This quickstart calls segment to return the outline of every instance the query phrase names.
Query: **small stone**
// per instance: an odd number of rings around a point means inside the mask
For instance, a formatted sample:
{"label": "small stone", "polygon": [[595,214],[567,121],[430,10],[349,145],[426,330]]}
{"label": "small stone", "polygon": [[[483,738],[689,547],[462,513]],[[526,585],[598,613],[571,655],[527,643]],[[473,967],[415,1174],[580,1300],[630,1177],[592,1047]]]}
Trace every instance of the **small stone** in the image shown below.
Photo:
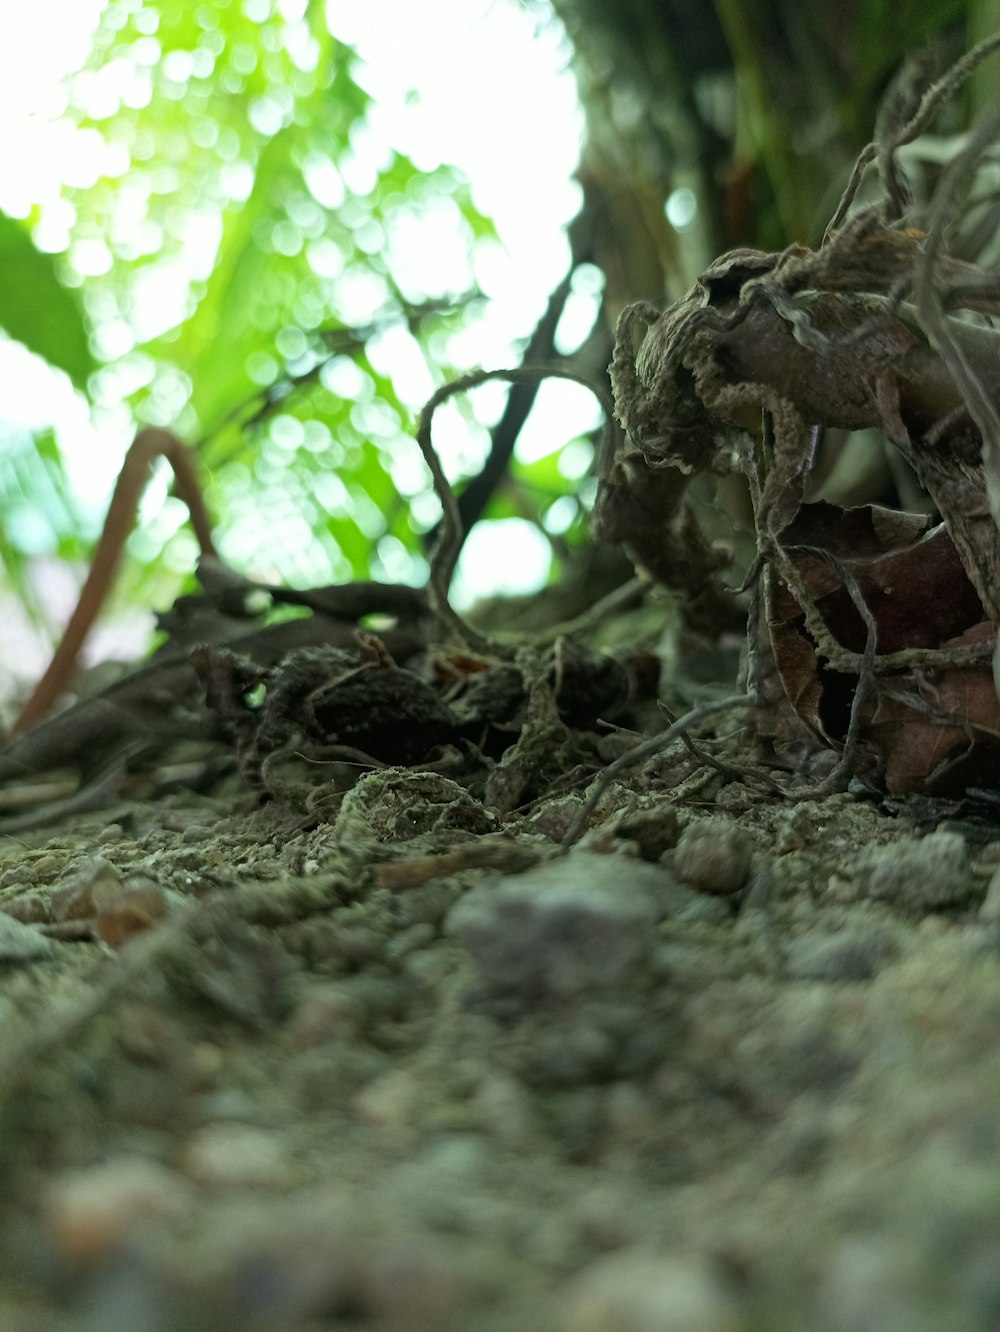
{"label": "small stone", "polygon": [[111,823],[103,828],[97,835],[97,842],[102,845],[123,841],[125,833],[120,823]]}
{"label": "small stone", "polygon": [[637,1235],[642,1223],[636,1215],[629,1189],[605,1179],[580,1193],[573,1201],[572,1212],[575,1228],[583,1244],[589,1249],[596,1249],[606,1252],[617,1252],[637,1242]]}
{"label": "small stone", "polygon": [[862,894],[872,899],[883,900],[913,911],[920,911],[957,905],[966,901],[971,890],[967,848],[964,839],[956,832],[938,831],[919,839],[903,839],[892,844],[873,847],[863,852],[854,860],[853,869]]}
{"label": "small stone", "polygon": [[118,1034],[118,1041],[127,1054],[139,1062],[153,1066],[160,1066],[168,1063],[181,1041],[179,1028],[160,1008],[148,1003],[133,1002],[121,1005]]}
{"label": "small stone", "polygon": [[465,895],[448,915],[447,928],[470,951],[489,990],[520,995],[526,1000],[545,995],[565,997],[619,985],[631,979],[648,961],[654,940],[658,892],[674,884],[667,870],[615,857],[576,853],[515,876],[494,876]]}
{"label": "small stone", "polygon": [[97,855],[69,876],[52,895],[52,911],[54,919],[58,921],[89,919],[95,915],[101,903],[116,895],[121,889],[122,876],[118,869],[104,858]]}
{"label": "small stone", "polygon": [[542,803],[539,809],[527,816],[524,821],[524,827],[532,833],[545,837],[555,843],[561,844],[578,816],[582,806],[582,800],[578,795],[569,794],[561,797],[555,797]]}
{"label": "small stone", "polygon": [[0,889],[26,886],[32,884],[35,879],[35,873],[30,865],[26,863],[19,863],[4,871],[0,876]]}
{"label": "small stone", "polygon": [[[975,850],[974,868],[976,872],[985,874],[992,873],[1000,864],[1000,841],[993,840]],[[948,829],[939,829],[946,832]]]}
{"label": "small stone", "polygon": [[536,1118],[530,1096],[520,1082],[504,1073],[498,1071],[489,1074],[479,1083],[472,1099],[474,1113],[483,1130],[505,1145],[515,1149],[527,1147],[537,1129]]}
{"label": "small stone", "polygon": [[868,932],[834,933],[814,932],[788,942],[785,946],[787,971],[792,978],[803,980],[831,981],[857,981],[871,978],[895,950],[893,942],[879,931]]}
{"label": "small stone", "polygon": [[733,824],[723,819],[704,819],[688,825],[680,836],[672,862],[673,870],[681,880],[704,892],[722,896],[727,896],[740,892],[750,873],[752,845],[747,833]]}
{"label": "small stone", "polygon": [[283,1189],[298,1183],[299,1173],[282,1139],[275,1133],[244,1124],[230,1121],[210,1123],[197,1130],[188,1140],[181,1153],[180,1166],[185,1176],[201,1186],[214,1189],[243,1188]]}
{"label": "small stone", "polygon": [[344,797],[337,823],[338,832],[343,834],[359,820],[379,842],[402,842],[428,832],[463,831],[479,834],[495,831],[496,817],[490,813],[462,787],[450,779],[434,773],[387,768],[364,776]]}
{"label": "small stone", "polygon": [[113,893],[104,896],[97,913],[95,933],[102,942],[114,949],[121,948],[137,935],[160,923],[167,915],[171,905],[167,892],[155,883],[144,883],[133,886],[125,886]]}
{"label": "small stone", "polygon": [[451,1325],[451,1318],[462,1298],[464,1281],[458,1260],[425,1236],[403,1234],[382,1242],[371,1255],[363,1281],[365,1310],[389,1326],[410,1332],[433,1332],[446,1322]]}
{"label": "small stone", "polygon": [[623,1051],[621,1042],[614,1033],[606,1029],[585,1010],[571,1021],[543,1026],[518,1062],[523,1075],[532,1085],[543,1086],[577,1087],[588,1082],[605,1080],[615,1072]]}
{"label": "small stone", "polygon": [[661,1125],[661,1116],[658,1108],[653,1101],[637,1084],[624,1081],[616,1081],[609,1087],[606,1104],[607,1129],[616,1146],[625,1145],[636,1148],[653,1140]]}
{"label": "small stone", "polygon": [[433,948],[408,954],[403,961],[403,974],[425,990],[429,987],[433,989],[443,985],[453,968],[453,957],[446,949]]}
{"label": "small stone", "polygon": [[251,1028],[261,1028],[286,1018],[292,1007],[292,980],[295,969],[294,959],[274,935],[235,920],[217,922],[203,932],[197,947],[184,949],[173,955],[169,981],[187,995],[196,995],[221,1012]]}
{"label": "small stone", "polygon": [[432,937],[436,937],[449,911],[461,893],[451,881],[437,880],[412,889],[401,895],[396,909],[401,923],[420,924],[434,927]]}
{"label": "small stone", "polygon": [[0,913],[0,965],[16,965],[39,960],[50,957],[53,951],[53,944],[29,924],[25,924],[4,913]]}
{"label": "small stone", "polygon": [[395,1068],[373,1079],[354,1096],[352,1103],[355,1112],[361,1120],[370,1125],[397,1129],[413,1124],[420,1091],[418,1079],[411,1070],[404,1068]]}
{"label": "small stone", "polygon": [[425,923],[416,923],[407,929],[401,930],[391,936],[386,943],[385,952],[385,959],[392,963],[404,958],[411,953],[424,951],[435,942],[436,932],[432,925]]}
{"label": "small stone", "polygon": [[285,945],[289,950],[306,958],[312,967],[325,972],[330,970],[356,972],[381,959],[385,948],[385,936],[367,925],[346,923],[336,916],[315,916],[288,927],[283,936]]}
{"label": "small stone", "polygon": [[682,890],[688,893],[690,899],[674,913],[677,920],[708,925],[717,925],[732,920],[732,903],[724,897],[710,896],[705,893],[698,893],[679,885]]}
{"label": "small stone", "polygon": [[608,821],[608,830],[615,838],[632,843],[643,860],[655,863],[666,852],[678,844],[678,825],[676,812],[670,805],[657,807],[626,809]]}
{"label": "small stone", "polygon": [[736,1299],[707,1260],[695,1255],[660,1255],[644,1250],[626,1249],[592,1263],[568,1285],[560,1332],[668,1332],[736,1332],[743,1324]]}
{"label": "small stone", "polygon": [[993,872],[989,883],[986,895],[980,907],[979,916],[980,921],[989,923],[1000,922],[1000,867]]}
{"label": "small stone", "polygon": [[932,1332],[940,1325],[934,1313],[921,1307],[926,1298],[919,1293],[921,1280],[926,1274],[927,1255],[911,1250],[909,1245],[874,1234],[847,1237],[837,1248],[819,1280],[814,1319],[809,1323],[818,1332],[867,1332],[871,1329],[904,1329],[908,1332]]}
{"label": "small stone", "polygon": [[55,1249],[64,1259],[81,1264],[98,1264],[125,1246],[143,1226],[174,1221],[191,1211],[196,1204],[188,1184],[160,1164],[140,1158],[123,1157],[58,1176],[49,1187],[43,1206],[47,1230]]}
{"label": "small stone", "polygon": [[338,1039],[352,1039],[364,1026],[365,1016],[363,1005],[345,986],[330,983],[313,985],[301,999],[288,1024],[289,1037],[296,1048],[301,1050],[323,1045]]}
{"label": "small stone", "polygon": [[47,894],[37,893],[28,893],[8,900],[0,906],[0,910],[16,920],[27,924],[36,923],[48,923],[52,920],[51,901]]}

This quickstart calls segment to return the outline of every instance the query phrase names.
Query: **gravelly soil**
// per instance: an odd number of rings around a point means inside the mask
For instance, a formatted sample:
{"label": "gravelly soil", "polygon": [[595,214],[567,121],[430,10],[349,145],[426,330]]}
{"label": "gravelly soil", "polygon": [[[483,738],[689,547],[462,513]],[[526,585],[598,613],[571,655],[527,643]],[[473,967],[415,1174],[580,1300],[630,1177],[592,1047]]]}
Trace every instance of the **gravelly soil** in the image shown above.
{"label": "gravelly soil", "polygon": [[0,1328],[28,1332],[321,1329],[750,1332],[973,1332],[1000,1327],[1000,877],[1000,828],[969,824],[920,829],[847,795],[796,805],[749,803],[735,784],[701,792],[690,806],[650,782],[614,787],[582,845],[557,854],[578,797],[561,795],[503,823],[441,775],[390,770],[363,777],[332,821],[308,831],[239,795],[178,795],[0,841]]}

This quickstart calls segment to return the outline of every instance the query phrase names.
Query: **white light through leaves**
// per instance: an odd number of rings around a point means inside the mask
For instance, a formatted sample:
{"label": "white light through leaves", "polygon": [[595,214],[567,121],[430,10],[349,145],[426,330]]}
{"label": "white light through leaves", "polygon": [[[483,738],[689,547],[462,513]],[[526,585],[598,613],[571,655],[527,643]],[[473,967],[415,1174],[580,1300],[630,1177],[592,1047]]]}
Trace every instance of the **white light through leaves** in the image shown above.
{"label": "white light through leaves", "polygon": [[[374,98],[370,128],[372,139],[391,144],[428,170],[446,160],[467,174],[477,206],[495,219],[500,243],[474,257],[475,273],[461,272],[449,218],[392,233],[384,243],[416,297],[478,282],[490,298],[483,316],[448,348],[452,361],[466,366],[512,364],[570,258],[563,229],[580,205],[573,177],[583,126],[564,39],[554,24],[516,0],[429,0],[417,6],[400,0],[338,0],[327,7],[333,34],[357,47],[363,59],[361,79]],[[59,197],[62,182],[85,186],[103,176],[121,177],[123,149],[62,119],[68,102],[62,80],[85,63],[102,0],[36,0],[10,9],[0,50],[0,208],[19,218],[41,209],[36,243],[52,250],[65,250],[74,216]],[[114,399],[132,387],[112,363],[105,375],[99,411],[88,421],[84,401],[37,358],[0,338],[0,378],[10,386],[3,414],[38,427],[55,426],[80,509],[93,527],[102,514],[132,427],[127,411]],[[537,585],[547,576],[550,554],[543,535],[526,524],[503,524],[494,538],[485,528],[463,564],[461,600],[486,589],[479,572],[486,571],[490,590]],[[542,394],[525,442],[529,455],[538,456],[594,422],[586,393],[558,387]],[[181,317],[182,277],[153,262],[133,288],[132,335],[141,338],[162,332]],[[148,95],[148,64],[163,59],[155,36],[137,42],[134,65],[96,72],[90,80],[93,99],[140,106]],[[310,190],[320,204],[335,205],[349,182],[328,163],[315,163],[307,171]],[[71,255],[82,273],[101,273],[109,262],[103,238],[77,239]],[[570,343],[583,334],[597,296],[577,290],[560,335]],[[110,323],[97,340],[105,356],[128,353],[128,329]],[[423,394],[428,387],[409,351],[399,364],[400,388]],[[338,273],[343,259],[324,242],[313,246],[316,270],[331,277]],[[129,232],[139,252],[155,252],[160,238],[132,225]],[[216,219],[205,218],[201,246],[210,263],[218,239]],[[352,289],[340,278],[342,296],[368,311],[373,294]],[[393,375],[391,338],[375,352],[385,373]],[[284,113],[278,91],[275,103],[257,109],[277,126]],[[243,198],[251,182],[234,176],[230,195]],[[279,0],[283,14],[302,11],[303,0]],[[179,87],[191,71],[182,69],[174,54]],[[273,367],[258,366],[263,383]],[[265,14],[269,0],[253,0]],[[468,439],[456,449],[467,458]]]}
{"label": "white light through leaves", "polygon": [[685,188],[679,188],[672,191],[668,197],[664,209],[667,219],[676,230],[682,231],[689,227],[693,221],[697,210],[696,198],[692,190]]}

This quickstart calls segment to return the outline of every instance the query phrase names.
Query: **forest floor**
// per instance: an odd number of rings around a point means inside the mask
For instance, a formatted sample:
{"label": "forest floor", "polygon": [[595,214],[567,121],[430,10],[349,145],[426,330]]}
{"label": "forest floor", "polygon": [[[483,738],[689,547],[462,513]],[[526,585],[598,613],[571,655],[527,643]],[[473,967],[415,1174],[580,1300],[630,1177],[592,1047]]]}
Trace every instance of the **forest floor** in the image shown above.
{"label": "forest floor", "polygon": [[11,1332],[199,1332],[448,1332],[804,1332],[973,1332],[1000,1327],[1000,862],[1000,825],[891,814],[853,793],[789,804],[722,771],[680,789],[656,763],[613,786],[586,836],[565,856],[559,845],[582,797],[563,791],[501,820],[465,789],[440,773],[390,767],[363,777],[329,818],[306,828],[275,803],[261,807],[232,777],[205,795],[180,790],[155,801],[129,801],[0,841],[0,1327]]}

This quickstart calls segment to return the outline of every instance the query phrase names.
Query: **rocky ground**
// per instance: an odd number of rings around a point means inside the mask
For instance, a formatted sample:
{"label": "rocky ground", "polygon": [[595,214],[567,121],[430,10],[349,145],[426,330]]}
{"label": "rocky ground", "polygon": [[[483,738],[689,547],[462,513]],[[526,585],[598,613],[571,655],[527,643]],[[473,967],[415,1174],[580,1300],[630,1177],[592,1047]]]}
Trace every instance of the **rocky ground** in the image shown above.
{"label": "rocky ground", "polygon": [[0,841],[0,1168],[2,1175],[0,1327],[18,1332],[339,1329],[613,1332],[972,1331],[1000,1327],[1000,831],[983,822],[916,823],[846,793],[806,803],[762,802],[722,773],[685,796],[657,777],[662,765],[612,788],[586,838],[566,856],[558,845],[581,797],[556,795],[503,822],[446,776],[397,768],[370,774],[310,832],[234,788],[128,804]]}

